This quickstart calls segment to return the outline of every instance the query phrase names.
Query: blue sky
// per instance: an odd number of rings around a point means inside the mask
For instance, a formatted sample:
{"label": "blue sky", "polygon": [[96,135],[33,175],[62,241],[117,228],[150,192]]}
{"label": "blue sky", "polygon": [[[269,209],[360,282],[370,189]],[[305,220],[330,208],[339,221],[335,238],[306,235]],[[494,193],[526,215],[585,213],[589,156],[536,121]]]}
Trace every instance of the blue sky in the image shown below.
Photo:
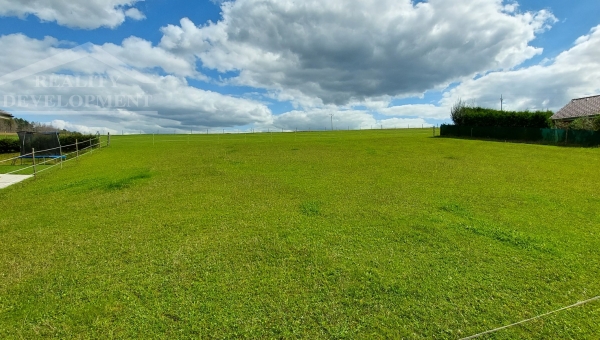
{"label": "blue sky", "polygon": [[[598,51],[600,47],[600,2],[465,0],[452,5],[442,0],[411,2],[407,0],[304,2],[301,6],[290,0],[238,0],[234,2],[163,0],[103,0],[95,2],[53,0],[25,5],[17,1],[7,0],[0,18],[1,76],[11,81],[0,82],[4,97],[0,107],[20,117],[81,131],[134,131],[228,129],[294,129],[321,128],[332,113],[337,126],[357,128],[373,125],[400,126],[437,124],[449,121],[449,106],[459,98],[482,106],[499,107],[499,95],[504,95],[507,109],[558,109],[575,97],[600,94]],[[80,88],[69,86],[75,79],[117,79],[114,87],[94,87]],[[40,87],[39,78],[48,79],[62,76],[64,87]],[[148,105],[122,105],[121,98],[145,97]],[[70,48],[87,43],[87,52],[72,52]],[[152,78],[152,85],[138,83],[142,76]],[[69,104],[62,106],[53,105],[59,98]],[[46,60],[49,67],[39,67]]]}

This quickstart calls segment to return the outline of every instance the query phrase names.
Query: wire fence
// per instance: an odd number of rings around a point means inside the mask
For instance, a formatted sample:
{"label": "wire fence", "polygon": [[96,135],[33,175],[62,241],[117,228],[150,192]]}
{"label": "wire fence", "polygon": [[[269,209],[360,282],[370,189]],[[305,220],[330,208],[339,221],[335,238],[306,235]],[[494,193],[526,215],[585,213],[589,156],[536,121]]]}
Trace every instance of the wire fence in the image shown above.
{"label": "wire fence", "polygon": [[[294,134],[294,140],[317,139],[336,139],[340,137],[332,132],[348,131],[339,129],[303,130],[274,130],[274,129],[242,131],[225,130],[221,129],[221,134],[209,129],[204,133],[196,133],[192,130],[187,134],[149,134],[107,135],[105,140],[96,137],[49,149],[39,150],[32,150],[32,152],[0,160],[0,175],[25,174],[38,174],[59,166],[62,168],[63,164],[71,161],[89,153],[93,153],[93,150],[110,146],[111,137],[120,142],[170,143],[185,142],[214,142],[216,137],[216,141],[248,141],[265,142],[274,141],[273,136],[279,134]],[[418,130],[429,131],[433,137],[439,135],[439,128],[435,126],[412,126],[408,125],[404,128],[390,127],[379,125],[375,130]],[[5,172],[1,167],[6,165],[18,168]],[[362,131],[371,130],[372,126],[364,129],[348,129],[352,131]],[[52,151],[56,152],[55,156],[42,155]],[[197,138],[204,135],[212,138],[205,139]],[[66,154],[62,151],[76,149]],[[252,139],[253,135],[258,139]],[[17,160],[21,163],[16,165]]]}
{"label": "wire fence", "polygon": [[350,131],[381,130],[430,129],[434,128],[439,129],[439,125],[423,124],[398,124],[394,125],[374,124],[375,125],[349,126],[336,126],[301,128],[276,129],[272,128],[258,129],[253,128],[244,130],[240,129],[229,129],[217,128],[181,130],[174,130],[162,129],[149,131],[137,130],[122,130],[118,133],[112,135],[114,136],[151,135],[206,135],[229,134],[247,134],[270,133],[315,132]]}
{"label": "wire fence", "polygon": [[[103,141],[99,138],[92,138],[88,140],[78,141],[72,144],[43,150],[37,150],[33,149],[32,152],[0,160],[0,166],[16,166],[17,169],[7,172],[0,172],[0,176],[3,175],[29,174],[31,173],[35,176],[40,173],[47,171],[59,165],[62,169],[63,164],[79,158],[88,154],[92,154],[95,149],[99,149],[110,146],[110,136],[109,134],[107,140]],[[57,156],[36,156],[36,154],[42,154],[52,151],[56,152]],[[67,149],[75,147],[75,151],[67,153],[63,153],[63,149]],[[23,168],[23,161],[31,159],[31,165],[25,165]],[[21,165],[16,165],[17,160],[21,162]],[[37,161],[37,159],[42,159],[42,161]],[[39,170],[38,167],[44,167]]]}
{"label": "wire fence", "polygon": [[[312,140],[316,139],[323,140],[331,140],[343,138],[350,135],[345,134],[348,130],[286,130],[273,130],[267,129],[264,131],[255,130],[245,131],[221,130],[221,132],[215,134],[213,130],[205,130],[203,134],[193,131],[183,134],[182,133],[176,134],[172,131],[169,133],[141,133],[133,134],[113,135],[114,141],[129,143],[149,143],[153,144],[164,143],[218,142],[225,141],[256,142],[262,142],[279,141],[278,136],[283,137],[288,141],[293,140]],[[440,135],[438,126],[418,127],[408,129],[406,128],[386,128],[384,125],[383,128],[373,129],[389,133],[418,132],[429,136],[436,137]],[[348,131],[357,133],[370,131],[372,129],[352,129]]]}

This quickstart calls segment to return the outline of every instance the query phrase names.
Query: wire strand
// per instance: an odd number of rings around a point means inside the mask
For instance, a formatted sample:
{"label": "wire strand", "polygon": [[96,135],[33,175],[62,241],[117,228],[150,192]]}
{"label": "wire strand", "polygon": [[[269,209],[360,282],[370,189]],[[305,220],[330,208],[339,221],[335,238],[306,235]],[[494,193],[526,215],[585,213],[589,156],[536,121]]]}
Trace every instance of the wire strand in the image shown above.
{"label": "wire strand", "polygon": [[462,338],[459,340],[468,340],[477,338],[487,334],[493,333],[498,331],[516,326],[522,324],[544,317],[555,313],[576,307],[598,300],[600,300],[600,296],[596,296],[596,297],[583,301],[578,302],[574,304],[546,313],[527,319],[508,325],[500,327],[490,330],[473,335],[468,337]]}

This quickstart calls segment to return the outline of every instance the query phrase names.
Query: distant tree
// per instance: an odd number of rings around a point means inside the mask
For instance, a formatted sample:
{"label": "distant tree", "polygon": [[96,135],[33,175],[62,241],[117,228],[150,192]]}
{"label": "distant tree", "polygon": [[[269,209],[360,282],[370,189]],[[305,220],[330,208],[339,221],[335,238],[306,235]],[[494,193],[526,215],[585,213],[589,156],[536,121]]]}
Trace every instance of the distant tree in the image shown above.
{"label": "distant tree", "polygon": [[33,129],[33,125],[28,121],[24,119],[20,118],[14,118],[14,120],[16,124],[17,130],[22,131],[27,130],[31,130]]}

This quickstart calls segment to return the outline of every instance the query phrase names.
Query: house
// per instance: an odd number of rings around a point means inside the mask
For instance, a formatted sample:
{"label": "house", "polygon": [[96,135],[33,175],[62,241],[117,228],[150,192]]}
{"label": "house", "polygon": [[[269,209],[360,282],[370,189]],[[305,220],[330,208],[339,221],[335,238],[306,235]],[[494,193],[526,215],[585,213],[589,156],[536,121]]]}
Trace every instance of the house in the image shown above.
{"label": "house", "polygon": [[4,111],[0,110],[0,119],[10,119],[15,118],[12,115]]}
{"label": "house", "polygon": [[555,121],[569,122],[574,120],[578,118],[600,116],[600,94],[595,96],[587,97],[570,100],[572,101],[564,107],[553,115],[551,119]]}

